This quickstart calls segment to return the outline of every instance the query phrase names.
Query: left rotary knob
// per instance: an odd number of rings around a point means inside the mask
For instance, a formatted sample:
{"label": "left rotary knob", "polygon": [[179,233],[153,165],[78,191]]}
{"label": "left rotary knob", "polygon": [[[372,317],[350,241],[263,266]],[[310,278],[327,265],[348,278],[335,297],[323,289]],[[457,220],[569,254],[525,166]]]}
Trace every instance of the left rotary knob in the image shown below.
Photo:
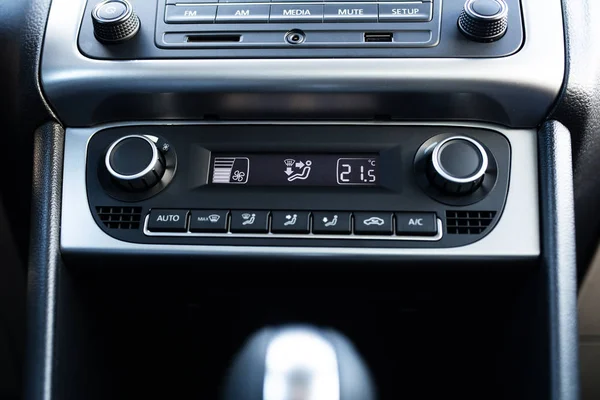
{"label": "left rotary knob", "polygon": [[123,42],[135,36],[140,27],[140,22],[138,17],[135,13],[131,4],[125,0],[107,0],[96,5],[92,12],[92,18],[95,37],[101,42],[106,44]]}
{"label": "left rotary knob", "polygon": [[165,162],[155,143],[149,138],[143,135],[129,135],[121,138],[112,143],[107,152],[105,158],[105,167],[114,180],[123,188],[130,191],[135,191],[146,190],[157,184],[161,179],[165,172]]}

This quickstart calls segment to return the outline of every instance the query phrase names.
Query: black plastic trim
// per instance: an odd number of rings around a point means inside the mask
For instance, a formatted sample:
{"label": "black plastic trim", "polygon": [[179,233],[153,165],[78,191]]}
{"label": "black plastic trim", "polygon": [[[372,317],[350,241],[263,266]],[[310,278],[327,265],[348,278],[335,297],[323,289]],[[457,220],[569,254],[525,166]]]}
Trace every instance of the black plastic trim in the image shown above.
{"label": "black plastic trim", "polygon": [[27,335],[25,400],[46,400],[51,398],[52,385],[53,353],[56,297],[58,289],[57,278],[59,269],[62,264],[60,252],[60,225],[64,132],[60,125],[53,123],[48,123],[37,129],[34,136],[34,161],[33,168],[31,226],[27,304]]}
{"label": "black plastic trim", "polygon": [[577,291],[574,204],[571,146],[570,131],[557,121],[548,121],[541,128],[539,136],[540,184],[542,239],[542,265],[545,276],[545,304],[547,308],[549,336],[550,400],[579,400],[579,373],[577,317]]}

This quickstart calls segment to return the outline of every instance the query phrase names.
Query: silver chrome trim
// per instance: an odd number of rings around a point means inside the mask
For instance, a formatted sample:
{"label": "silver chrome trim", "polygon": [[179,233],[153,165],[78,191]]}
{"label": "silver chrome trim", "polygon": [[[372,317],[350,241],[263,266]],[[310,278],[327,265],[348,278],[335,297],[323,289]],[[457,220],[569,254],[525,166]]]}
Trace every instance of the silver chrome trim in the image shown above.
{"label": "silver chrome trim", "polygon": [[[92,16],[101,22],[115,24],[126,20],[130,17],[133,12],[133,8],[130,3],[126,0],[106,0],[97,4],[92,11]],[[122,15],[115,19],[104,19],[98,15],[99,10],[106,4],[112,2],[118,2],[124,5],[126,9]]]}
{"label": "silver chrome trim", "polygon": [[[111,127],[154,125],[166,125],[163,122],[137,122],[110,124],[88,128],[67,128],[65,140],[61,226],[61,249],[64,254],[74,253],[83,254],[133,254],[140,253],[158,255],[195,255],[285,257],[336,257],[352,259],[368,259],[375,256],[379,259],[397,259],[412,257],[449,260],[454,259],[533,258],[540,256],[537,136],[536,129],[509,129],[488,124],[451,122],[445,123],[384,123],[388,126],[439,126],[441,130],[454,126],[496,130],[507,138],[511,146],[511,169],[509,189],[504,210],[498,223],[490,233],[479,241],[465,246],[452,248],[365,248],[345,247],[335,248],[264,246],[152,245],[129,243],[115,239],[105,234],[95,222],[88,203],[86,187],[86,154],[89,140],[98,131]],[[177,123],[177,125],[244,125],[257,124],[296,125],[381,125],[372,123],[350,122],[287,122],[241,121],[237,122],[197,122]]]}
{"label": "silver chrome trim", "polygon": [[[90,126],[109,118],[117,100],[128,107],[121,107],[120,120],[128,118],[139,120],[201,118],[204,112],[238,116],[280,115],[317,116],[321,119],[333,114],[338,118],[380,114],[382,106],[397,97],[420,93],[419,119],[452,120],[481,120],[482,116],[472,112],[485,107],[485,119],[517,127],[536,127],[544,119],[559,93],[563,82],[565,67],[562,9],[560,0],[522,0],[522,8],[526,38],[521,49],[511,56],[490,59],[480,58],[390,58],[354,59],[332,58],[303,59],[180,59],[110,61],[87,58],[79,52],[77,40],[86,0],[52,0],[41,61],[41,84],[49,103],[65,126]],[[428,99],[437,104],[443,99],[448,105],[442,109],[449,115],[441,115],[426,103]],[[198,101],[197,116],[182,115],[185,105]],[[211,94],[210,104],[203,105],[201,101]],[[411,115],[400,115],[407,120]],[[396,109],[403,110],[402,103]]]}
{"label": "silver chrome trim", "polygon": [[265,358],[265,374],[263,382],[263,400],[340,400],[340,382],[338,361],[335,348],[328,340],[314,328],[304,327],[285,328],[273,337],[267,346]]}
{"label": "silver chrome trim", "polygon": [[[105,159],[105,165],[109,173],[114,177],[118,179],[127,181],[132,180],[138,179],[143,177],[147,174],[151,172],[159,161],[158,157],[158,151],[154,142],[149,138],[143,135],[139,135],[128,135],[120,138],[113,143],[109,148],[106,154]],[[152,158],[148,166],[142,171],[136,174],[130,175],[123,175],[116,172],[111,165],[110,158],[115,147],[119,143],[126,139],[130,139],[131,138],[140,138],[145,140],[150,146],[152,150]]]}
{"label": "silver chrome trim", "polygon": [[501,7],[500,12],[494,15],[490,16],[483,15],[476,12],[473,8],[473,3],[477,0],[468,0],[464,7],[466,9],[475,16],[482,19],[487,20],[499,20],[507,16],[508,12],[508,7],[507,3],[503,0],[495,0]]}
{"label": "silver chrome trim", "polygon": [[[336,239],[381,240],[416,241],[439,241],[443,236],[443,225],[441,220],[437,218],[437,232],[435,236],[412,236],[392,234],[387,236],[381,235],[359,235],[354,233],[345,235],[339,234],[338,235],[318,234],[311,233],[305,234],[290,234],[272,233],[270,227],[268,233],[234,233],[230,232],[224,233],[202,233],[186,231],[187,232],[153,232],[148,229],[148,223],[149,215],[147,215],[144,222],[143,231],[146,236],[155,237],[210,237],[233,238],[251,238],[274,239]],[[395,232],[395,225],[392,230]]]}
{"label": "silver chrome trim", "polygon": [[[454,136],[445,139],[438,143],[434,148],[431,161],[436,172],[446,180],[455,183],[468,183],[475,182],[485,174],[488,166],[488,160],[487,153],[483,147],[477,141],[465,136]],[[440,158],[440,150],[444,147],[447,142],[452,140],[464,140],[469,142],[475,146],[481,154],[482,160],[480,168],[476,173],[466,178],[458,178],[449,174],[441,164]]]}

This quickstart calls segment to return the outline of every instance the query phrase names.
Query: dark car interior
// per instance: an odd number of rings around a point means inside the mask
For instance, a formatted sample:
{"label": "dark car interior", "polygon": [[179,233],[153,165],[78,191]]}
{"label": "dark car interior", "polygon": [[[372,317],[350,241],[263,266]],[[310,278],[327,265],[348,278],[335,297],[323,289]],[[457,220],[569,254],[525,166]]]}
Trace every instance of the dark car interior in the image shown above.
{"label": "dark car interior", "polygon": [[600,183],[600,25],[600,3],[596,0],[0,0],[0,113],[5,175],[0,188],[0,399],[48,400],[157,398],[235,400],[283,400],[512,399],[591,400],[600,398]]}

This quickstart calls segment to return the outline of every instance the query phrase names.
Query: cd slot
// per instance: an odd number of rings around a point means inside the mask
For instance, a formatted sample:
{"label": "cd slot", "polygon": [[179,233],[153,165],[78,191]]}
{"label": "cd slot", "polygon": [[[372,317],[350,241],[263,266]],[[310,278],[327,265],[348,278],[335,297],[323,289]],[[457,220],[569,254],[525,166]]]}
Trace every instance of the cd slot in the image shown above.
{"label": "cd slot", "polygon": [[238,34],[196,34],[194,35],[187,35],[185,41],[185,42],[190,43],[233,43],[240,42],[242,36]]}

